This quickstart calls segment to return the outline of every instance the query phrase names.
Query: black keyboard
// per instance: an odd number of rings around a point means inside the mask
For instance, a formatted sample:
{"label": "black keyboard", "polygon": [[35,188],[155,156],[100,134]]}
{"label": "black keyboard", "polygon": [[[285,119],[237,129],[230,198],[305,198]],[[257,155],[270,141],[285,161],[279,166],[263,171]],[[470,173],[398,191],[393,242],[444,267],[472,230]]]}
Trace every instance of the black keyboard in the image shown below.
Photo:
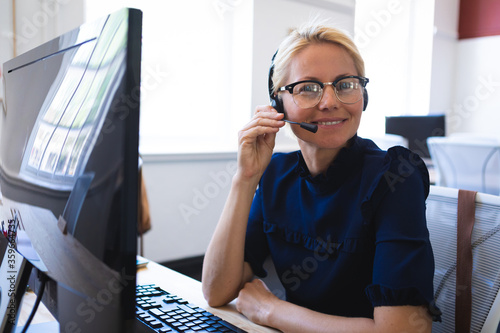
{"label": "black keyboard", "polygon": [[168,292],[157,286],[152,284],[148,285],[138,285],[136,289],[136,318],[152,332],[185,333],[220,332],[233,332],[246,333],[246,332],[215,315],[179,297]]}

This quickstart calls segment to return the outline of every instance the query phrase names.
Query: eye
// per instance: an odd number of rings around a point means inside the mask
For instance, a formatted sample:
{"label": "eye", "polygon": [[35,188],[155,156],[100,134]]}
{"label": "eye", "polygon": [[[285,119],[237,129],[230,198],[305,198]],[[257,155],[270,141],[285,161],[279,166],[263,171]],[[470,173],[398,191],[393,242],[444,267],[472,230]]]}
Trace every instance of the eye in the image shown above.
{"label": "eye", "polygon": [[359,86],[359,83],[353,80],[342,80],[337,83],[336,88],[339,91],[348,91],[357,90]]}
{"label": "eye", "polygon": [[317,93],[321,91],[321,86],[320,88],[319,84],[311,82],[306,82],[297,85],[294,90],[294,94],[300,94]]}

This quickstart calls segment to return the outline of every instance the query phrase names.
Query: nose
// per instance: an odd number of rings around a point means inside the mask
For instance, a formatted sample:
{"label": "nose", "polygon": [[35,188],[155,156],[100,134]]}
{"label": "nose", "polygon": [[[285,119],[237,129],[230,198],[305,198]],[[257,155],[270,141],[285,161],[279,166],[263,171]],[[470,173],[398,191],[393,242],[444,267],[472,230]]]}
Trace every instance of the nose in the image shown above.
{"label": "nose", "polygon": [[337,107],[340,102],[337,97],[335,91],[335,89],[333,85],[329,84],[330,85],[325,85],[323,89],[323,94],[318,105],[319,109],[328,109],[332,107]]}

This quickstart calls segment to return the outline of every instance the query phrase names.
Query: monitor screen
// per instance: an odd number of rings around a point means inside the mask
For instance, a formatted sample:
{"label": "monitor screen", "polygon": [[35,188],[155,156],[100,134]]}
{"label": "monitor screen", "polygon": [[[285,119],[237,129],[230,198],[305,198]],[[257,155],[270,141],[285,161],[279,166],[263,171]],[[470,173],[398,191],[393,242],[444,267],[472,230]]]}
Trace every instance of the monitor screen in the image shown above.
{"label": "monitor screen", "polygon": [[[5,103],[0,112],[0,176],[1,210],[16,213],[20,220],[20,237],[26,236],[34,251],[26,255],[36,268],[36,274],[49,277],[44,302],[58,320],[61,331],[124,332],[135,317],[135,290],[138,194],[138,154],[142,13],[134,9],[123,9],[94,22],[85,24],[7,62],[3,66]],[[37,280],[35,275],[29,287],[36,290]]]}
{"label": "monitor screen", "polygon": [[427,138],[431,136],[445,136],[445,115],[429,115],[427,116],[394,116],[386,117],[386,133],[400,135],[404,137],[408,140],[408,148],[419,155],[423,158],[430,158],[430,154],[427,145]]}

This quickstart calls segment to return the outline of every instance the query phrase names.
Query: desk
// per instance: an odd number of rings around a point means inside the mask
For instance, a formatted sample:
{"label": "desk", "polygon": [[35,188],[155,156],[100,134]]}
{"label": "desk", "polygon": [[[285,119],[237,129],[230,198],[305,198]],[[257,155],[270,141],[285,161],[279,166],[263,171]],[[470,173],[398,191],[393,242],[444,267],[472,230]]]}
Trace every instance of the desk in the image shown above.
{"label": "desk", "polygon": [[[280,331],[254,324],[236,310],[235,301],[223,307],[215,308],[209,307],[203,296],[200,282],[154,262],[150,262],[147,266],[137,271],[137,284],[155,284],[170,292],[175,294],[201,307],[248,332],[267,333],[275,333]],[[20,315],[19,316],[18,326],[23,325],[28,317],[36,296],[31,292],[27,292],[23,298]],[[55,320],[43,304],[40,304],[37,312],[32,322],[32,325],[54,322]]]}

